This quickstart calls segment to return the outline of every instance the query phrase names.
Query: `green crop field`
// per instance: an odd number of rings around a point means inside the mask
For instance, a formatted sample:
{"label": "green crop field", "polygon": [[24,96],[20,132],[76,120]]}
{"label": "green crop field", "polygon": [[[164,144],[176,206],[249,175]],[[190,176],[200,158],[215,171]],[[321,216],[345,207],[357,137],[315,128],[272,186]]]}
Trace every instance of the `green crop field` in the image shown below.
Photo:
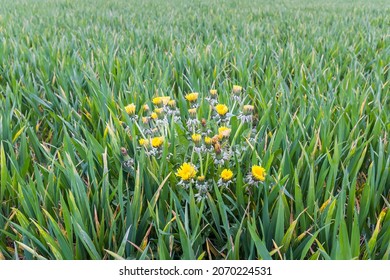
{"label": "green crop field", "polygon": [[0,0],[0,259],[320,259],[390,259],[390,1],[352,1],[176,0],[167,1],[105,0]]}

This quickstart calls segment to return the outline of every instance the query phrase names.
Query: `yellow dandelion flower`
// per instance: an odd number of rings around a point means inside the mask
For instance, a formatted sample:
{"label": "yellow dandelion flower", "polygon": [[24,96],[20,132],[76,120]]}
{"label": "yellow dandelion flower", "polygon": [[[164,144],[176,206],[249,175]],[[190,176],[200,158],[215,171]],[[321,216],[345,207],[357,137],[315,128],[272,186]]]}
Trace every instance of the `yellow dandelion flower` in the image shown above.
{"label": "yellow dandelion flower", "polygon": [[164,138],[162,137],[155,137],[151,139],[151,142],[152,146],[156,148],[161,146],[164,142]]}
{"label": "yellow dandelion flower", "polygon": [[135,104],[132,103],[130,104],[126,106],[125,105],[125,109],[126,113],[130,115],[134,115],[135,113],[136,108]]}
{"label": "yellow dandelion flower", "polygon": [[159,105],[162,104],[162,98],[160,97],[156,97],[152,99],[152,103],[155,105]]}
{"label": "yellow dandelion flower", "polygon": [[242,89],[242,87],[238,85],[233,85],[233,92],[234,94],[238,94],[241,93]]}
{"label": "yellow dandelion flower", "polygon": [[215,109],[219,115],[224,116],[228,111],[229,110],[227,106],[223,104],[217,104],[215,107]]}
{"label": "yellow dandelion flower", "polygon": [[229,181],[233,176],[233,172],[229,169],[225,169],[221,172],[220,176],[223,181]]}
{"label": "yellow dandelion flower", "polygon": [[197,179],[198,181],[203,182],[205,181],[205,176],[198,176]]}
{"label": "yellow dandelion flower", "polygon": [[212,138],[211,138],[207,136],[204,138],[204,140],[206,145],[211,145],[212,143]]}
{"label": "yellow dandelion flower", "polygon": [[155,120],[159,117],[158,116],[156,112],[154,112],[151,114],[151,118]]}
{"label": "yellow dandelion flower", "polygon": [[181,179],[185,181],[195,178],[197,171],[195,167],[192,163],[183,163],[179,168],[176,173],[176,176],[181,178]]}
{"label": "yellow dandelion flower", "polygon": [[196,116],[197,113],[196,108],[193,108],[188,110],[189,114],[193,117]]}
{"label": "yellow dandelion flower", "polygon": [[149,108],[148,104],[144,104],[143,107],[144,111],[149,111],[150,108]]}
{"label": "yellow dandelion flower", "polygon": [[217,95],[217,90],[215,89],[211,89],[210,92],[211,95],[213,96]]}
{"label": "yellow dandelion flower", "polygon": [[167,105],[169,103],[170,99],[170,97],[168,96],[164,96],[160,98],[162,99],[161,100],[164,105]]}
{"label": "yellow dandelion flower", "polygon": [[156,113],[159,115],[162,114],[164,109],[162,108],[155,108],[154,111]]}
{"label": "yellow dandelion flower", "polygon": [[221,139],[226,138],[230,136],[231,130],[231,129],[225,126],[221,126],[223,127],[218,128],[218,136],[219,140],[223,140]]}
{"label": "yellow dandelion flower", "polygon": [[200,95],[196,92],[192,92],[194,93],[190,93],[185,96],[186,100],[188,100],[190,102],[194,102],[198,99],[198,95]]}
{"label": "yellow dandelion flower", "polygon": [[199,143],[201,140],[201,134],[192,134],[192,136],[191,137],[194,142]]}
{"label": "yellow dandelion flower", "polygon": [[139,142],[140,146],[148,146],[149,144],[149,140],[147,139],[142,138],[138,140],[140,141]]}
{"label": "yellow dandelion flower", "polygon": [[175,107],[176,105],[176,101],[174,100],[170,100],[168,103],[169,106],[171,107]]}
{"label": "yellow dandelion flower", "polygon": [[147,124],[149,122],[149,118],[147,117],[142,117],[142,122],[143,124]]}
{"label": "yellow dandelion flower", "polygon": [[266,174],[265,170],[262,166],[254,165],[252,167],[252,174],[253,178],[259,181],[263,181],[265,180],[265,176]]}

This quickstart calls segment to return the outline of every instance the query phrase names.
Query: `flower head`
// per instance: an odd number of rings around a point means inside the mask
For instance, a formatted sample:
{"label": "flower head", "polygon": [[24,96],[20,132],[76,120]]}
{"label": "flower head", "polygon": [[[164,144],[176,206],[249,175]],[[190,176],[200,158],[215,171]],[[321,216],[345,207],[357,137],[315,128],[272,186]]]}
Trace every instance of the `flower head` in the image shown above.
{"label": "flower head", "polygon": [[165,105],[169,102],[170,98],[169,96],[163,96],[161,97],[156,97],[152,99],[152,103],[155,105],[159,106],[161,105]]}
{"label": "flower head", "polygon": [[176,173],[176,176],[181,178],[182,180],[187,181],[191,179],[195,178],[197,171],[195,167],[192,163],[183,163],[179,168]]}
{"label": "flower head", "polygon": [[150,109],[148,104],[144,104],[143,107],[144,111],[149,111],[149,109]]}
{"label": "flower head", "polygon": [[205,176],[198,176],[197,179],[198,181],[203,182],[205,181]]}
{"label": "flower head", "polygon": [[242,89],[242,87],[238,85],[233,85],[233,92],[234,94],[238,94],[241,93]]}
{"label": "flower head", "polygon": [[215,96],[217,95],[217,90],[215,89],[211,89],[210,91],[210,95]]}
{"label": "flower head", "polygon": [[162,100],[161,97],[156,97],[152,99],[152,103],[155,105],[159,105],[162,104]]}
{"label": "flower head", "polygon": [[176,101],[174,100],[170,100],[168,103],[169,107],[174,108],[176,107]]}
{"label": "flower head", "polygon": [[139,142],[140,146],[144,146],[144,147],[149,145],[149,140],[147,139],[142,138],[138,140],[140,141]]}
{"label": "flower head", "polygon": [[251,170],[251,174],[254,179],[258,181],[263,181],[265,180],[265,176],[266,174],[265,170],[262,166],[254,165],[253,165]]}
{"label": "flower head", "polygon": [[161,115],[164,111],[164,109],[162,108],[157,108],[153,110],[155,111],[154,112],[158,114],[159,115]]}
{"label": "flower head", "polygon": [[134,103],[132,103],[130,104],[126,106],[125,105],[125,110],[127,114],[132,115],[136,114],[135,113],[136,107]]}
{"label": "flower head", "polygon": [[233,172],[229,169],[225,169],[221,172],[220,177],[221,179],[226,182],[227,181],[231,180],[233,176]]}
{"label": "flower head", "polygon": [[161,137],[155,137],[151,139],[151,143],[154,148],[160,147],[164,142],[164,138],[160,136]]}
{"label": "flower head", "polygon": [[194,93],[189,93],[186,95],[185,96],[186,100],[188,100],[190,102],[194,102],[198,99],[198,95],[200,95],[196,92],[192,92]]}
{"label": "flower head", "polygon": [[191,117],[196,117],[197,112],[196,108],[191,108],[193,109],[189,109],[188,111]]}
{"label": "flower head", "polygon": [[201,134],[192,134],[191,139],[192,137],[192,139],[195,143],[199,143],[201,140]]}
{"label": "flower head", "polygon": [[252,114],[252,113],[254,110],[254,106],[252,105],[244,105],[243,110],[244,113],[247,114]]}
{"label": "flower head", "polygon": [[170,100],[170,96],[164,96],[162,97],[161,98],[162,102],[165,106],[166,105],[168,104]]}
{"label": "flower head", "polygon": [[229,110],[227,106],[223,104],[217,104],[215,107],[215,109],[219,115],[223,116],[227,114],[225,113],[228,113]]}
{"label": "flower head", "polygon": [[231,129],[225,126],[222,126],[218,128],[218,136],[219,140],[223,140],[221,139],[226,138],[230,136],[231,130]]}
{"label": "flower head", "polygon": [[156,112],[154,112],[151,114],[151,118],[155,120],[159,117],[158,116]]}

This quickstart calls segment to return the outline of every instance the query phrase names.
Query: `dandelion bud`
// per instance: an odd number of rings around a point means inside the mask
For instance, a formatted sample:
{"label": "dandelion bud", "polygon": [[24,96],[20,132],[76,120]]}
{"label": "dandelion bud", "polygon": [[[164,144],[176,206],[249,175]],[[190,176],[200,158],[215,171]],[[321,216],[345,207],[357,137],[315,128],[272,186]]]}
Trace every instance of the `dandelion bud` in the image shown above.
{"label": "dandelion bud", "polygon": [[196,117],[197,113],[196,108],[191,108],[193,109],[189,109],[188,111],[190,115],[192,118]]}
{"label": "dandelion bud", "polygon": [[254,110],[254,106],[250,105],[244,105],[243,110],[244,113],[248,115],[248,114],[252,114]]}
{"label": "dandelion bud", "polygon": [[214,144],[214,150],[217,155],[220,154],[221,154],[221,147],[219,143],[220,142],[218,142]]}
{"label": "dandelion bud", "polygon": [[242,91],[242,87],[238,85],[233,85],[233,93],[236,94],[240,94]]}
{"label": "dandelion bud", "polygon": [[176,108],[176,101],[174,100],[170,100],[168,103],[169,107],[173,109]]}
{"label": "dandelion bud", "polygon": [[217,90],[215,89],[211,89],[210,91],[210,95],[215,96],[217,95]]}
{"label": "dandelion bud", "polygon": [[205,176],[198,176],[197,179],[199,182],[204,182],[205,180]]}

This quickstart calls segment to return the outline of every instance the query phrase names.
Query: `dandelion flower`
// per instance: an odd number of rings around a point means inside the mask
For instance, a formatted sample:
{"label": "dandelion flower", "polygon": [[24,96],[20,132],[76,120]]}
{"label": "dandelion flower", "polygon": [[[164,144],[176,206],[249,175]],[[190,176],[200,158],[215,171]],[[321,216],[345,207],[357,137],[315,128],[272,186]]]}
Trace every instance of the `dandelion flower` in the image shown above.
{"label": "dandelion flower", "polygon": [[251,114],[254,110],[254,106],[252,105],[244,105],[243,110],[245,114]]}
{"label": "dandelion flower", "polygon": [[188,111],[191,117],[196,117],[197,112],[196,108],[191,108],[193,109],[189,109]]}
{"label": "dandelion flower", "polygon": [[233,180],[232,181],[233,176],[233,172],[229,169],[225,169],[221,172],[220,177],[220,178],[217,183],[219,187],[228,187],[229,185]]}
{"label": "dandelion flower", "polygon": [[188,181],[194,178],[195,178],[197,171],[195,167],[192,163],[183,163],[179,168],[176,173],[176,176],[181,178],[181,180],[186,181]]}
{"label": "dandelion flower", "polygon": [[231,130],[231,129],[225,126],[223,126],[218,129],[218,136],[219,140],[223,140],[221,139],[226,138],[230,136]]}
{"label": "dandelion flower", "polygon": [[204,182],[205,180],[205,176],[198,176],[197,179],[199,182]]}
{"label": "dandelion flower", "polygon": [[199,143],[201,140],[201,134],[192,134],[191,139],[192,137],[192,139],[195,143]]}
{"label": "dandelion flower", "polygon": [[211,89],[210,91],[210,95],[205,98],[210,104],[212,106],[213,106],[218,103],[217,99],[218,95],[217,94],[217,90],[215,89]]}
{"label": "dandelion flower", "polygon": [[155,105],[161,105],[163,101],[161,97],[156,97],[152,99],[152,103]]}
{"label": "dandelion flower", "polygon": [[234,94],[238,94],[241,93],[242,89],[242,87],[238,85],[233,85],[233,92]]}
{"label": "dandelion flower", "polygon": [[156,112],[154,112],[151,114],[151,118],[155,120],[159,117],[158,116]]}
{"label": "dandelion flower", "polygon": [[254,178],[259,181],[264,181],[265,179],[265,174],[266,176],[265,169],[262,167],[257,165],[253,165],[251,171],[253,178]]}
{"label": "dandelion flower", "polygon": [[193,102],[197,101],[198,97],[199,94],[196,92],[192,92],[194,93],[189,93],[185,96],[186,100],[190,101],[188,102]]}
{"label": "dandelion flower", "polygon": [[168,96],[165,96],[161,97],[161,98],[163,105],[167,105],[170,101],[171,98]]}
{"label": "dandelion flower", "polygon": [[144,111],[149,111],[149,109],[150,109],[148,104],[144,104],[143,107]]}
{"label": "dandelion flower", "polygon": [[217,104],[215,107],[215,109],[220,116],[222,116],[226,115],[226,112],[227,114],[229,110],[227,106],[223,104]]}
{"label": "dandelion flower", "polygon": [[159,115],[161,115],[163,113],[164,109],[162,108],[157,108],[153,110],[155,111],[154,112],[158,114]]}
{"label": "dandelion flower", "polygon": [[240,122],[246,123],[251,122],[253,119],[253,115],[252,115],[254,110],[254,106],[252,105],[244,105],[243,108],[243,113],[239,113],[241,114],[237,117],[242,121]]}
{"label": "dandelion flower", "polygon": [[221,172],[220,176],[223,181],[227,181],[231,180],[231,179],[233,176],[233,172],[229,169],[225,169]]}
{"label": "dandelion flower", "polygon": [[151,139],[151,143],[154,148],[157,148],[161,146],[164,142],[164,138],[160,136],[161,137],[155,137]]}
{"label": "dandelion flower", "polygon": [[136,107],[134,103],[132,103],[130,104],[126,106],[125,105],[125,110],[127,114],[132,115],[136,114],[135,113]]}
{"label": "dandelion flower", "polygon": [[141,146],[145,146],[148,145],[149,141],[150,140],[146,139],[142,138],[143,139],[139,139],[139,143]]}
{"label": "dandelion flower", "polygon": [[217,90],[216,89],[212,89],[211,88],[210,93],[212,96],[216,96],[217,94]]}
{"label": "dandelion flower", "polygon": [[266,181],[265,180],[266,173],[264,168],[261,166],[257,165],[253,165],[250,172],[249,173],[246,178],[246,182],[250,185],[257,185],[257,183],[262,182]]}

